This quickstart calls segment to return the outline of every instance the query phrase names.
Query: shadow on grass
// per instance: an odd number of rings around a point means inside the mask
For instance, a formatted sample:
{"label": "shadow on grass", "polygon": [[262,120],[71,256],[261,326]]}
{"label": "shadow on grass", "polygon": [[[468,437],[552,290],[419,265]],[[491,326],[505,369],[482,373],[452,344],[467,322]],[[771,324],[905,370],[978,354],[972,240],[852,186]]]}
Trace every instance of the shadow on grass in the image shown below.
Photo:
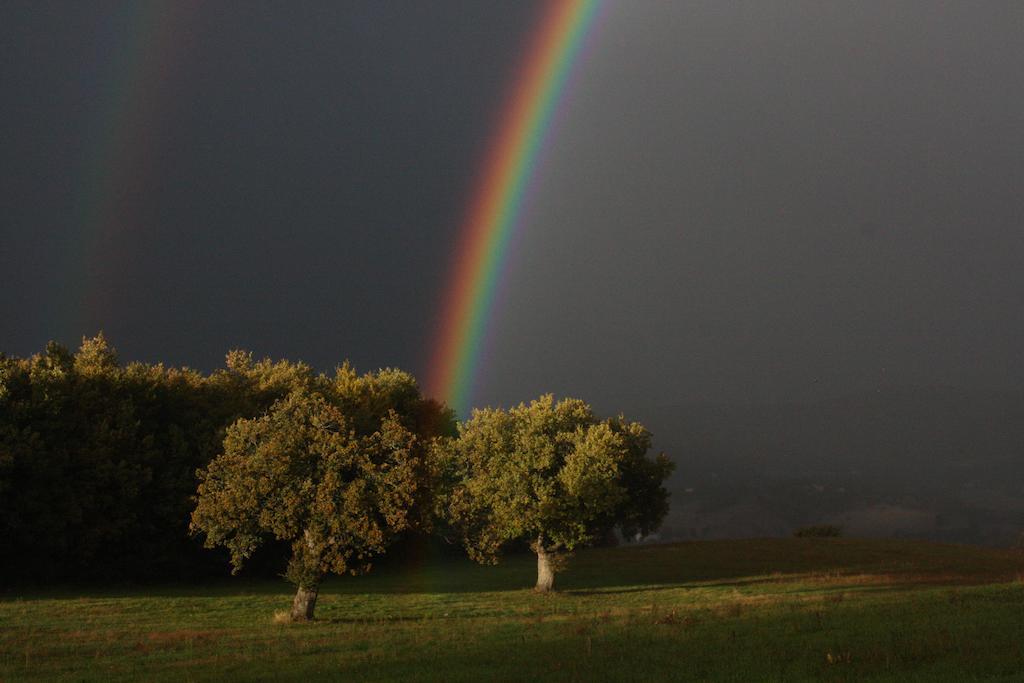
{"label": "shadow on grass", "polygon": [[[590,595],[695,588],[734,587],[763,583],[821,580],[823,590],[839,590],[846,577],[858,576],[864,585],[975,584],[1009,579],[1024,571],[1024,555],[1002,550],[911,541],[844,539],[754,539],[730,541],[699,541],[671,544],[581,550],[558,578],[559,592],[566,595]],[[511,592],[532,589],[536,579],[536,561],[533,555],[509,555],[496,566],[480,566],[464,558],[438,558],[379,568],[362,577],[330,577],[321,587],[321,595],[444,594]],[[283,580],[225,579],[192,584],[167,584],[103,587],[61,587],[10,589],[0,595],[0,600],[150,597],[212,599],[245,596],[291,596],[293,588]]]}
{"label": "shadow on grass", "polygon": [[[672,544],[591,549],[578,552],[557,580],[560,593],[582,595],[613,591],[636,592],[659,589],[739,586],[771,582],[821,581],[823,589],[856,576],[861,583],[906,584],[972,584],[1010,580],[1024,569],[1024,555],[1006,550],[902,540],[829,539],[752,539],[732,541],[703,541]],[[504,557],[498,566],[478,566],[466,560],[450,559],[436,563],[385,571],[350,582],[342,578],[325,586],[330,592],[355,593],[453,593],[510,591],[532,589],[536,579],[536,560],[531,554]]]}
{"label": "shadow on grass", "polygon": [[[696,582],[644,585],[625,587],[596,588],[592,589],[570,589],[562,591],[565,595],[577,595],[581,596],[625,594],[684,589],[706,589],[738,587],[770,583],[774,581],[764,577],[753,577],[733,581],[711,582]],[[787,576],[787,580],[799,581],[799,575]]]}

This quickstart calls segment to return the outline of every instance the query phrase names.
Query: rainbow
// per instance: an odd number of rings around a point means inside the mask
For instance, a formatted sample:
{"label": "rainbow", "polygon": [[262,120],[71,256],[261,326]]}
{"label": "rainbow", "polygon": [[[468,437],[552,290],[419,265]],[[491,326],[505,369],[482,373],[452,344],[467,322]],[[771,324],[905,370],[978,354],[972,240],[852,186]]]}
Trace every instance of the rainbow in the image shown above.
{"label": "rainbow", "polygon": [[444,302],[427,384],[427,393],[442,399],[460,415],[467,415],[477,369],[481,360],[484,338],[511,238],[516,230],[530,181],[579,52],[595,20],[601,0],[553,0],[541,20],[514,84],[491,146],[485,158],[479,184],[462,230]]}
{"label": "rainbow", "polygon": [[75,221],[81,242],[73,249],[75,260],[72,277],[77,284],[75,297],[67,297],[63,316],[72,321],[79,335],[91,335],[111,323],[112,308],[108,299],[117,275],[131,259],[123,246],[127,234],[142,229],[144,218],[137,209],[158,178],[159,159],[156,155],[166,95],[164,83],[182,65],[183,37],[190,16],[200,8],[198,0],[157,0],[125,6],[105,17],[103,39],[108,49],[100,66],[94,94],[92,130],[86,141],[75,198]]}

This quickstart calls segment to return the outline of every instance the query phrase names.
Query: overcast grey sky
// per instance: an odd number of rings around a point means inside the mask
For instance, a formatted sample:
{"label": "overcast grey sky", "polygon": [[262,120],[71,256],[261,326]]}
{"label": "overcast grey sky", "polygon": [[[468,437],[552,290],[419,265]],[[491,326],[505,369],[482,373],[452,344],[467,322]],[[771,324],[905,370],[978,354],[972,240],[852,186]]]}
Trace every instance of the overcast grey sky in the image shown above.
{"label": "overcast grey sky", "polygon": [[[511,403],[548,390],[590,399],[601,409],[643,418],[646,408],[692,400],[776,401],[842,394],[896,383],[1018,388],[1024,378],[1024,39],[1024,5],[1014,2],[622,2],[611,2],[582,62],[537,176],[493,322],[477,403]],[[501,2],[368,2],[203,3],[170,12],[170,4],[5,2],[0,8],[0,168],[0,350],[24,356],[53,338],[70,344],[102,328],[126,358],[214,368],[230,347],[307,361],[325,370],[347,357],[363,370],[394,364],[424,375],[433,327],[463,212],[496,114],[541,4]],[[124,225],[93,226],[81,206],[96,178],[132,186]],[[123,68],[141,53],[153,57],[134,84]],[[136,131],[118,143],[119,125]],[[128,150],[103,156],[106,144]]]}
{"label": "overcast grey sky", "polygon": [[858,391],[889,383],[1019,386],[1024,375],[1024,79],[1024,5],[1007,3],[743,3],[613,3],[545,167],[534,212],[527,223],[498,328],[488,383],[495,397],[529,395],[546,386],[636,405],[695,397],[735,400],[782,400]]}

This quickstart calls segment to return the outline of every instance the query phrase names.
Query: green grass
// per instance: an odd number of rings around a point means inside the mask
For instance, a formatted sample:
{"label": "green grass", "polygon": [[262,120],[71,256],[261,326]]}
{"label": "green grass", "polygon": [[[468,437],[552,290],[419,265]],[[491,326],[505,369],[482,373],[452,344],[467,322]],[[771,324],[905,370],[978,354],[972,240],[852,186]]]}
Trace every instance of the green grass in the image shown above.
{"label": "green grass", "polygon": [[213,585],[85,592],[7,593],[0,601],[0,681],[31,680],[441,680],[737,680],[1024,680],[1024,555],[1009,551],[916,542],[839,539],[790,539],[710,542],[584,551],[558,579],[559,594],[541,596],[530,591],[536,566],[530,557],[512,557],[496,568],[451,561],[330,581],[322,590],[315,624],[273,624],[273,613],[290,606],[290,588],[283,582],[224,581]]}

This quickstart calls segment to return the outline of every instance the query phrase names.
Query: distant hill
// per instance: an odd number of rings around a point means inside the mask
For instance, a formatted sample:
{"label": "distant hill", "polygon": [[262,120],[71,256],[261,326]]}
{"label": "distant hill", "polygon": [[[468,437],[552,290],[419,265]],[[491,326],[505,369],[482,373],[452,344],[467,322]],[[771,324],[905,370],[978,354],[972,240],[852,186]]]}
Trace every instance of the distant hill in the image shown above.
{"label": "distant hill", "polygon": [[656,433],[667,436],[658,443],[679,463],[672,482],[673,508],[661,535],[665,539],[788,535],[797,526],[826,521],[843,524],[848,533],[869,536],[913,537],[1004,545],[1014,542],[1024,527],[1024,392],[980,392],[941,387],[891,389],[812,404],[681,405],[662,408],[650,419]]}

